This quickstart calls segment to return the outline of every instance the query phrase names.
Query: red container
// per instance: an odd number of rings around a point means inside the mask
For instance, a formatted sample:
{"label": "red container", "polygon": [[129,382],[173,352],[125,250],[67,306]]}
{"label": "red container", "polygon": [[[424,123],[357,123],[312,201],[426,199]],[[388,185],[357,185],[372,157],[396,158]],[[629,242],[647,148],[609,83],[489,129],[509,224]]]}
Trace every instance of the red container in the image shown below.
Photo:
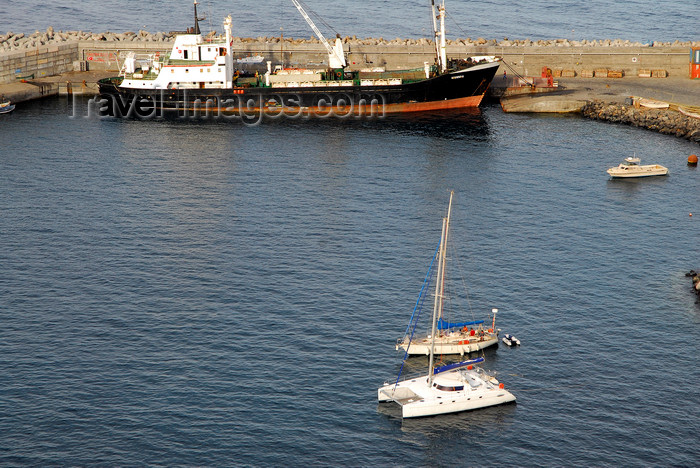
{"label": "red container", "polygon": [[690,49],[690,79],[700,79],[700,47],[694,47]]}

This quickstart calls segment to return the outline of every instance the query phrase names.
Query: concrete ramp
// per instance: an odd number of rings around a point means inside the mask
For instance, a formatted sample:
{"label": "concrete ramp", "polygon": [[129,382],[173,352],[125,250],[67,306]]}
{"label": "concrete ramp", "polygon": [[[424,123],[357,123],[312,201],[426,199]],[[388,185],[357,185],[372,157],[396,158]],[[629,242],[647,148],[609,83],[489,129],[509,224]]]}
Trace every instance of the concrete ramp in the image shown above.
{"label": "concrete ramp", "polygon": [[553,93],[543,93],[532,95],[519,95],[501,98],[500,102],[504,112],[519,112],[526,113],[530,112],[539,113],[571,113],[580,112],[588,100],[579,98],[575,96],[557,95]]}

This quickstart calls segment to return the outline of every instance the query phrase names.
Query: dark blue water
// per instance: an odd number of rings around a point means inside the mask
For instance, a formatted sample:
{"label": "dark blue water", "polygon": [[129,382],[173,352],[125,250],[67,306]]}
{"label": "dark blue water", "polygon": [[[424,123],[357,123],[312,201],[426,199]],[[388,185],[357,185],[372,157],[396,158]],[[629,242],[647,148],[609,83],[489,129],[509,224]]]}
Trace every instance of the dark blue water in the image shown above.
{"label": "dark blue water", "polygon": [[[443,120],[426,116],[388,120],[279,120],[252,127],[229,121],[139,121],[69,118],[72,103],[64,98],[31,102],[1,120],[0,166],[0,465],[67,466],[405,465],[692,466],[700,459],[697,345],[700,340],[700,312],[685,272],[700,265],[698,192],[700,173],[685,164],[698,145],[652,132],[577,118],[503,114],[497,105]],[[521,338],[522,347],[488,350],[486,367],[496,372],[518,399],[517,404],[443,417],[402,421],[377,410],[376,387],[396,376],[400,360],[392,345],[405,328],[438,238],[449,189],[456,190],[451,237],[477,319],[499,307],[499,327]],[[631,153],[671,169],[667,178],[609,181],[605,169]],[[407,371],[424,371],[427,359],[413,357]]]}
{"label": "dark blue water", "polygon": [[[601,0],[551,2],[543,0],[521,2],[484,0],[480,1],[448,0],[446,4],[448,13],[447,27],[449,38],[526,39],[625,39],[647,43],[654,41],[698,41],[698,0],[630,0],[624,3]],[[8,2],[0,19],[0,32],[11,31],[29,33],[52,26],[57,30],[109,31],[120,32],[144,29],[150,32],[180,30],[193,24],[192,2],[188,0],[123,0],[116,2],[55,0],[51,2],[25,0],[21,2]],[[429,0],[354,0],[336,1],[306,0],[304,4],[321,30],[329,37],[334,37],[336,32],[344,36],[400,38],[432,37],[432,25]],[[222,23],[225,16],[232,14],[235,35],[244,37],[279,36],[282,31],[286,37],[306,38],[314,35],[290,0],[273,0],[269,2],[248,3],[219,0],[200,0],[199,11],[208,18],[202,23],[204,30],[223,31]]]}

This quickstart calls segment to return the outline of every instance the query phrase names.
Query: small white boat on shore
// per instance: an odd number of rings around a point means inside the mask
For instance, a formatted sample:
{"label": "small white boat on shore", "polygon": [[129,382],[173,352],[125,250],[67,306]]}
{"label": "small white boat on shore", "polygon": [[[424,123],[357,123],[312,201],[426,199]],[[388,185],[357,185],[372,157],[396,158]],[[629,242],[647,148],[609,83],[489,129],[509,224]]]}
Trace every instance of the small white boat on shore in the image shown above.
{"label": "small white boat on shore", "polygon": [[669,171],[666,167],[658,164],[648,165],[640,165],[640,158],[634,157],[628,157],[617,167],[608,168],[607,173],[614,178],[630,178],[637,177],[660,176],[667,175]]}
{"label": "small white boat on shore", "polygon": [[640,98],[638,101],[639,105],[647,108],[660,109],[664,109],[669,108],[669,103],[652,99]]}
{"label": "small white boat on shore", "polygon": [[693,118],[700,119],[700,107],[684,107],[678,106],[678,111],[682,114]]}

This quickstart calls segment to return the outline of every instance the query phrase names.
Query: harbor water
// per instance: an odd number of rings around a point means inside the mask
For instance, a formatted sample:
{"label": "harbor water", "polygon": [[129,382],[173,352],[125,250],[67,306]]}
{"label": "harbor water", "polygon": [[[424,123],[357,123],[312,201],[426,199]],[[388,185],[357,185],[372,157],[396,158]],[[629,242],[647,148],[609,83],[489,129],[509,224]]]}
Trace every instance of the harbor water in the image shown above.
{"label": "harbor water", "polygon": [[[85,118],[86,99],[61,97],[28,102],[0,118],[0,466],[693,466],[699,461],[700,403],[697,345],[700,340],[700,308],[686,272],[700,268],[700,172],[685,163],[698,144],[632,127],[561,115],[505,114],[493,103],[471,112],[386,118],[304,119],[280,118],[249,126],[234,119],[161,119],[145,120]],[[497,327],[520,338],[522,346],[486,350],[485,363],[517,398],[517,404],[431,418],[401,420],[389,405],[377,405],[377,387],[396,378],[402,359],[393,346],[404,331],[437,243],[450,189],[455,191],[451,230],[453,251],[448,260],[469,291],[465,319],[485,319],[498,307]],[[686,1],[634,1],[622,4],[598,1],[550,3],[447,2],[449,37],[598,39],[619,38],[643,42],[697,39],[697,21]],[[192,25],[190,1],[120,2],[119,8],[93,1],[61,2],[14,2],[0,23],[0,30],[31,33],[35,30],[170,31]],[[309,2],[340,34],[388,38],[430,36],[429,6],[424,2]],[[213,0],[199,4],[206,17],[204,29],[218,29],[224,15],[233,14],[235,35],[308,37],[312,34],[288,0],[250,7]],[[668,177],[612,181],[604,171],[629,155],[670,168]],[[405,364],[407,373],[426,371],[427,357],[414,357]]]}
{"label": "harbor water", "polygon": [[[697,202],[700,174],[685,162],[698,145],[671,136],[569,116],[506,115],[495,104],[464,114],[383,119],[276,119],[254,126],[219,120],[184,121],[71,118],[74,103],[65,97],[27,103],[2,119],[0,253],[0,457],[2,466],[179,466],[394,466],[536,465],[573,466],[692,466],[700,459],[697,345],[700,340],[700,308],[685,272],[700,267]],[[440,417],[403,421],[376,400],[376,387],[397,377],[401,356],[393,348],[407,323],[439,236],[450,189],[456,191],[451,232],[455,255],[449,260],[467,285],[471,309],[466,318],[484,319],[493,306],[499,308],[497,327],[520,338],[521,347],[488,349],[485,363],[517,398],[517,404]],[[632,154],[671,169],[668,177],[611,181],[604,170]],[[407,372],[425,371],[428,358],[410,358]]]}
{"label": "harbor water", "polygon": [[[649,44],[655,41],[665,42],[698,40],[697,3],[683,0],[630,0],[626,2],[611,2],[603,0],[549,2],[542,0],[514,2],[447,0],[447,33],[449,38],[524,39],[552,39],[587,40],[620,39]],[[117,9],[113,4],[92,0],[81,1],[59,0],[48,2],[27,0],[8,4],[6,13],[0,20],[0,34],[8,31],[29,33],[46,30],[49,26],[66,31],[119,32],[145,30],[152,32],[181,30],[193,24],[192,0],[157,0],[153,1],[121,0]],[[325,36],[332,39],[337,32],[342,36],[373,37],[386,39],[432,37],[432,24],[429,1],[364,0],[338,1],[307,0],[302,3]],[[248,5],[226,0],[200,0],[198,7],[203,31],[217,30],[221,34],[223,18],[229,14],[233,16],[234,35],[242,37],[279,36],[308,39],[313,33],[290,0],[276,0]]]}

